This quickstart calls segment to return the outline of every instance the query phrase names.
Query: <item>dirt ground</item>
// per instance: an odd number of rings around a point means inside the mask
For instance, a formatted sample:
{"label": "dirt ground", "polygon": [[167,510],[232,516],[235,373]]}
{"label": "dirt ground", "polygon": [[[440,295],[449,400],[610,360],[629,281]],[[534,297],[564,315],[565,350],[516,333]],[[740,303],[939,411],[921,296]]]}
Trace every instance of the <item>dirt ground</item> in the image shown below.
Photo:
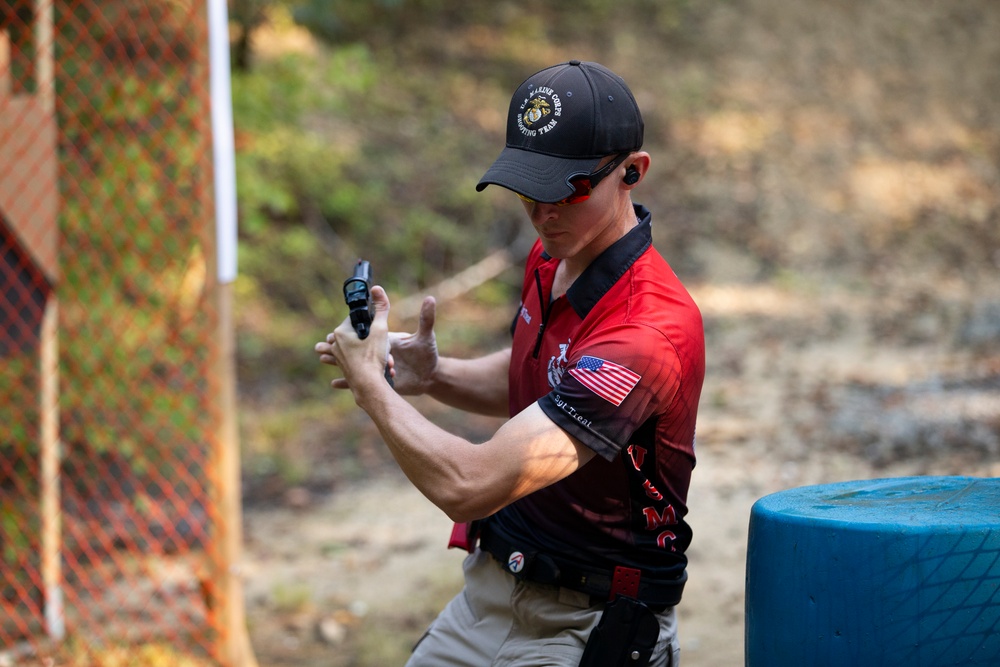
{"label": "dirt ground", "polygon": [[[934,298],[911,298],[903,293],[877,298],[825,286],[822,290],[706,286],[692,290],[705,315],[709,366],[698,425],[698,460],[689,497],[695,539],[690,550],[689,582],[679,612],[684,667],[729,667],[743,664],[745,556],[750,508],[763,495],[792,487],[845,480],[918,475],[1000,476],[1000,302],[982,284],[973,292],[939,290]],[[249,507],[246,514],[246,588],[251,639],[261,665],[391,666],[400,664],[437,609],[460,588],[460,551],[445,549],[451,522],[387,465],[378,473],[323,494],[293,488],[280,504]],[[475,427],[486,432],[492,425],[479,422]]]}

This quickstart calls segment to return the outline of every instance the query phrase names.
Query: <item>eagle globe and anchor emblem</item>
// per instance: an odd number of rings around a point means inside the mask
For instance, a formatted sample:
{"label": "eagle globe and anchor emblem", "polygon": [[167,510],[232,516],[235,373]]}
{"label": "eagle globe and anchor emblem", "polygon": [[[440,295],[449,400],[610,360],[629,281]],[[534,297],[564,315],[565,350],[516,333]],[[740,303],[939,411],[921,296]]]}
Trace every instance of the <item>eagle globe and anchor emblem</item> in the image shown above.
{"label": "eagle globe and anchor emblem", "polygon": [[541,120],[551,113],[551,106],[549,102],[541,97],[534,97],[529,103],[529,108],[523,113],[523,121],[525,125],[529,127]]}
{"label": "eagle globe and anchor emblem", "polygon": [[549,385],[554,388],[560,383],[566,369],[566,364],[568,363],[567,354],[571,341],[559,344],[560,355],[551,357],[548,363],[547,370],[547,377]]}

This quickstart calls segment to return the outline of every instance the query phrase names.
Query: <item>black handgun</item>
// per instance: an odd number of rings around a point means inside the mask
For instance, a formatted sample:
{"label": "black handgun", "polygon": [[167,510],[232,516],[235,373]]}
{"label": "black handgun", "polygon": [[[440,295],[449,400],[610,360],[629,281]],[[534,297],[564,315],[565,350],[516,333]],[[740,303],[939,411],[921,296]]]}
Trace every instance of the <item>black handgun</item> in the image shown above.
{"label": "black handgun", "polygon": [[355,266],[353,276],[345,281],[343,287],[345,300],[350,312],[351,323],[360,339],[365,339],[369,335],[374,311],[370,290],[371,286],[371,271],[369,262],[360,258]]}
{"label": "black handgun", "polygon": [[[343,290],[346,303],[349,308],[350,320],[359,338],[364,339],[368,337],[374,313],[374,308],[371,295],[371,272],[370,263],[360,258],[355,266],[353,276],[344,281]],[[387,363],[384,373],[385,378],[390,386],[395,386]]]}

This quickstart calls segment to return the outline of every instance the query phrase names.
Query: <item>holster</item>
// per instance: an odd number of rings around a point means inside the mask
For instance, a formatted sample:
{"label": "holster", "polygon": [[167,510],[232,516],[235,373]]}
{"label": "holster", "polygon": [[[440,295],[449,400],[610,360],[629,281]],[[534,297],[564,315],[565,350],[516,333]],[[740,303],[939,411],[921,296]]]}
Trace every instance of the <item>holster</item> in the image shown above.
{"label": "holster", "polygon": [[597,625],[589,637],[579,667],[647,667],[659,636],[659,623],[655,613],[642,602],[626,596],[618,596],[608,603]]}

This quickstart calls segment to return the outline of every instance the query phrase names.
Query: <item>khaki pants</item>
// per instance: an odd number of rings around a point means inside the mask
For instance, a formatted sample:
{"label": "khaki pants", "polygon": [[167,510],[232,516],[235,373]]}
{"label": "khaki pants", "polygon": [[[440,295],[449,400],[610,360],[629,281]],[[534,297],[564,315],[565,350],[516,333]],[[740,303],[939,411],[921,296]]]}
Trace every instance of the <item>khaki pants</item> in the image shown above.
{"label": "khaki pants", "polygon": [[[603,613],[603,604],[591,605],[589,596],[575,591],[527,582],[519,582],[502,568],[488,553],[477,550],[464,561],[465,587],[441,612],[415,647],[406,667],[577,667],[590,634]],[[669,608],[659,615],[660,635],[650,663],[651,667],[680,667],[675,608]]]}

